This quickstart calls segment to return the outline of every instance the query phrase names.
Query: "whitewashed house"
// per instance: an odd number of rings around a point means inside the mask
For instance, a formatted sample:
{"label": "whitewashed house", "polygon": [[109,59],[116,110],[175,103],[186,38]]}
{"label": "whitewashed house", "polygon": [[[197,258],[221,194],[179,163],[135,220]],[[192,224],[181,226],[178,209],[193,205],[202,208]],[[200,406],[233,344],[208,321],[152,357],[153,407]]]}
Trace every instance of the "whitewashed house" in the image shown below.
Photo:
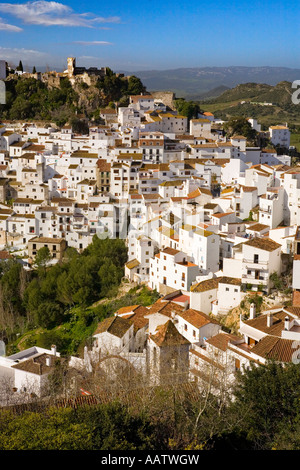
{"label": "whitewashed house", "polygon": [[269,225],[271,229],[275,228],[279,225],[284,222],[284,189],[281,187],[272,187],[267,189],[266,194],[260,196],[259,201],[259,223]]}
{"label": "whitewashed house", "polygon": [[290,144],[290,132],[287,126],[281,125],[276,125],[274,126],[270,126],[269,129],[270,139],[273,145],[282,147],[289,148]]}
{"label": "whitewashed house", "polygon": [[158,291],[161,292],[168,288],[176,290],[181,289],[188,291],[199,272],[199,268],[196,264],[189,261],[186,254],[178,250],[171,248],[166,248],[151,259],[150,264],[150,270],[149,287]]}

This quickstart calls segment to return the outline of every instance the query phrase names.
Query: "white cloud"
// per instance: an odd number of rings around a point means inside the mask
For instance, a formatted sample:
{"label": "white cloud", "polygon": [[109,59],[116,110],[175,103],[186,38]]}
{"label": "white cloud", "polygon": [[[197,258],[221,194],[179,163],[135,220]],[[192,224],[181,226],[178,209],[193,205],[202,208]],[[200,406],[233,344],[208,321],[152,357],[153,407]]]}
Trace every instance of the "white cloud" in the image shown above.
{"label": "white cloud", "polygon": [[105,41],[74,41],[71,43],[75,44],[84,45],[112,45],[113,43]]}
{"label": "white cloud", "polygon": [[83,60],[99,60],[99,57],[91,56],[81,56],[79,57],[78,58],[78,59]]}
{"label": "white cloud", "polygon": [[0,18],[0,30],[2,30],[14,32],[18,32],[22,31],[22,28],[18,27],[14,25],[8,24],[3,22],[2,18]]}
{"label": "white cloud", "polygon": [[95,17],[90,13],[77,13],[69,6],[53,1],[38,0],[36,1],[29,2],[22,4],[0,3],[0,11],[14,16],[22,20],[26,24],[31,24],[49,26],[53,25],[70,26],[95,27],[95,24],[100,23],[120,23],[120,18],[116,16],[104,18],[105,17]]}
{"label": "white cloud", "polygon": [[8,48],[0,46],[0,57],[1,57],[8,62],[19,64],[19,60],[22,60],[23,64],[28,63],[32,63],[36,61],[43,62],[47,60],[49,54],[35,50],[28,49],[22,48]]}

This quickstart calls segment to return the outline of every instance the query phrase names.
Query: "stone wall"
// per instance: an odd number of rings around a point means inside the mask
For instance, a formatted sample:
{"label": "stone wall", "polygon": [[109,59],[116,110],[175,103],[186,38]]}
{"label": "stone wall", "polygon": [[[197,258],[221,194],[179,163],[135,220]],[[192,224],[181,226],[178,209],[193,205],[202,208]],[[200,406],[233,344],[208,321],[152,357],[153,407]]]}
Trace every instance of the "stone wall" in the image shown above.
{"label": "stone wall", "polygon": [[152,95],[154,99],[160,100],[166,105],[173,109],[175,109],[174,103],[175,97],[176,99],[175,93],[171,92],[163,91],[154,91],[156,92],[151,92],[151,96]]}

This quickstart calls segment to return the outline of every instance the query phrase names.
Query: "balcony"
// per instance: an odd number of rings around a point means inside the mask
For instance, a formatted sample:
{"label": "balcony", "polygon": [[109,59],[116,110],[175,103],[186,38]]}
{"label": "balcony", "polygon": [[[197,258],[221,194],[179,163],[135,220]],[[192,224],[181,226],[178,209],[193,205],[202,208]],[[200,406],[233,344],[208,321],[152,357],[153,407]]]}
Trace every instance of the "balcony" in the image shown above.
{"label": "balcony", "polygon": [[242,276],[242,280],[246,282],[244,283],[255,285],[267,285],[268,283],[269,278],[265,276],[259,276],[257,277],[245,274],[243,275]]}
{"label": "balcony", "polygon": [[255,269],[255,270],[259,269],[263,269],[267,270],[268,268],[268,261],[257,260],[257,261],[253,259],[246,259],[244,258],[243,260],[243,264],[247,265],[242,267],[249,269]]}
{"label": "balcony", "polygon": [[271,215],[272,213],[271,209],[263,207],[259,207],[259,211],[264,213],[269,214]]}

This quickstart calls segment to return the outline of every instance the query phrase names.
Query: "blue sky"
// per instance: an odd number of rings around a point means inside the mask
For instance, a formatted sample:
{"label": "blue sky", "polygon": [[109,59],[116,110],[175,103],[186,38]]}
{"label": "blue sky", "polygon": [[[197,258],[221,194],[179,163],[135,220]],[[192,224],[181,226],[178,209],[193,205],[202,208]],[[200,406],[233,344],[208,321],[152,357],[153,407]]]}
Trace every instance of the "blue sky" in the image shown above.
{"label": "blue sky", "polygon": [[299,28],[300,12],[298,1],[221,1],[207,2],[199,0],[191,0],[187,2],[166,0],[122,1],[98,1],[92,0],[87,3],[77,1],[24,1],[19,0],[6,3],[0,2],[0,58],[17,65],[21,58],[24,66],[47,66],[51,68],[66,68],[66,57],[75,55],[78,65],[91,66],[108,66],[114,70],[138,71],[156,69],[169,69],[183,67],[226,66],[238,65],[245,66],[281,66],[295,68],[300,68],[300,58],[299,54],[300,32]]}

